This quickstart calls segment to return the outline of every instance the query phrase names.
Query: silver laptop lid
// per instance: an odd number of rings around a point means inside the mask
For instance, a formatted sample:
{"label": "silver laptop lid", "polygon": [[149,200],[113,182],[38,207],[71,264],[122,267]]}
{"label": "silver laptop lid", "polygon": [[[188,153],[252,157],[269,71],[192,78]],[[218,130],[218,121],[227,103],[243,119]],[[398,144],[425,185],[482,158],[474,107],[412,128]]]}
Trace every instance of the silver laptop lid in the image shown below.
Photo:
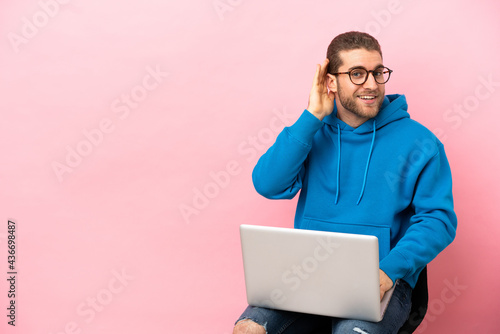
{"label": "silver laptop lid", "polygon": [[245,276],[247,299],[250,305],[329,316],[374,321],[380,321],[383,313],[381,309],[379,283],[379,260],[378,239],[373,236],[284,228],[247,225],[241,225],[240,230]]}

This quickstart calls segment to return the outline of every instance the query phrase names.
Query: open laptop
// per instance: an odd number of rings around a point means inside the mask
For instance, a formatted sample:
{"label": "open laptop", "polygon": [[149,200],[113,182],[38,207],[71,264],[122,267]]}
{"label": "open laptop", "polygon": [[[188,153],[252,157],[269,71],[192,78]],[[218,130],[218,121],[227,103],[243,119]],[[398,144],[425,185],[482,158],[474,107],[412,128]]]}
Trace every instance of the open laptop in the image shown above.
{"label": "open laptop", "polygon": [[374,236],[263,226],[241,225],[240,230],[247,298],[249,305],[335,317],[373,321],[377,322],[381,320],[392,294],[393,289],[389,290],[380,302],[379,271],[379,258],[378,239]]}

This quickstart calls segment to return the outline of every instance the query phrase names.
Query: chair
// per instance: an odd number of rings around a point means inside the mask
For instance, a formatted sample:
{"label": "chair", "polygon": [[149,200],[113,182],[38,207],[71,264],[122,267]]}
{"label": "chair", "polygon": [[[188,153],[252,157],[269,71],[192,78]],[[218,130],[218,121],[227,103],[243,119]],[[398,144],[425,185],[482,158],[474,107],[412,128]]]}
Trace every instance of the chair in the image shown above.
{"label": "chair", "polygon": [[410,314],[408,319],[403,325],[397,334],[409,334],[414,332],[420,324],[424,318],[427,311],[428,305],[428,295],[427,272],[427,267],[424,267],[420,274],[412,294],[412,304]]}
{"label": "chair", "polygon": [[[427,311],[428,305],[428,295],[427,272],[427,267],[425,267],[420,274],[412,294],[412,304],[409,317],[398,332],[398,334],[409,334],[414,332],[423,320]],[[330,334],[331,332],[329,328],[322,328],[321,330],[313,333],[314,334]]]}

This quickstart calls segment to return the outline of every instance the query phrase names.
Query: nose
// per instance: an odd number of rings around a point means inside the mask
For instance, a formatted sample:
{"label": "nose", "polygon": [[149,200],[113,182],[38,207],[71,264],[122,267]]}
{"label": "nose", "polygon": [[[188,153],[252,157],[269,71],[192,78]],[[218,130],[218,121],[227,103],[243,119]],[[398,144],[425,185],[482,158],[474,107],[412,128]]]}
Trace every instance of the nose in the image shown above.
{"label": "nose", "polygon": [[378,84],[375,80],[375,78],[373,72],[368,72],[368,76],[367,79],[363,85],[364,88],[370,89],[374,90],[378,88]]}

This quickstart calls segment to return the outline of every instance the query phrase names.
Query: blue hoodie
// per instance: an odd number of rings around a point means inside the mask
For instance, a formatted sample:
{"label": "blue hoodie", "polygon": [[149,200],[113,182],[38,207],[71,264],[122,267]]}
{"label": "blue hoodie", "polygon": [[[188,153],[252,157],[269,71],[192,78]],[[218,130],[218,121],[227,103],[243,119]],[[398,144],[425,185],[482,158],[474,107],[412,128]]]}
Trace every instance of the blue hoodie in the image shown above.
{"label": "blue hoodie", "polygon": [[386,95],[378,115],[356,128],[351,127],[336,117],[336,109],[321,122],[306,109],[295,123],[281,132],[273,146],[260,158],[252,174],[254,185],[258,193],[270,199],[291,199],[301,190],[295,217],[294,228],[374,235],[379,239],[380,268],[394,281],[402,278],[414,287],[421,270],[447,246],[455,237],[457,222],[453,207],[451,171],[442,144],[428,129],[409,118],[405,95]]}

